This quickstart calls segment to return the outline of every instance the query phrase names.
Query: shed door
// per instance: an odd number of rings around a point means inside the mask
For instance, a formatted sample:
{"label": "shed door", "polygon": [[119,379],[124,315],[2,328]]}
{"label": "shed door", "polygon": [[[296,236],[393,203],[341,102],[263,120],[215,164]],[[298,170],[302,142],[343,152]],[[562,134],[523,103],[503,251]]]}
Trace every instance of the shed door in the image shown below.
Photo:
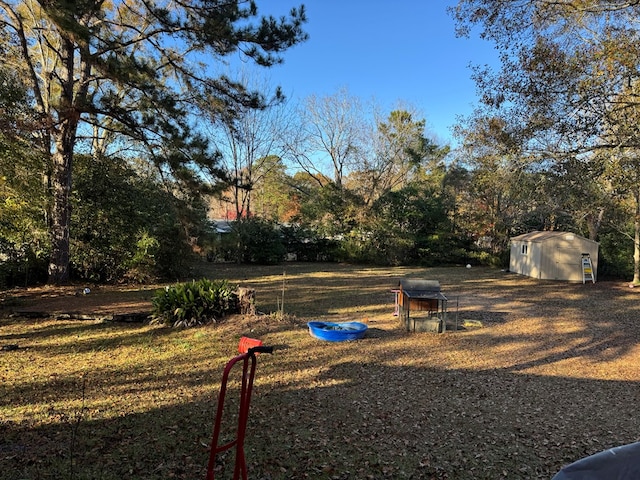
{"label": "shed door", "polygon": [[576,253],[576,249],[561,248],[557,248],[555,252],[555,269],[554,278],[560,280],[567,280],[578,281],[582,279],[581,266],[581,253]]}

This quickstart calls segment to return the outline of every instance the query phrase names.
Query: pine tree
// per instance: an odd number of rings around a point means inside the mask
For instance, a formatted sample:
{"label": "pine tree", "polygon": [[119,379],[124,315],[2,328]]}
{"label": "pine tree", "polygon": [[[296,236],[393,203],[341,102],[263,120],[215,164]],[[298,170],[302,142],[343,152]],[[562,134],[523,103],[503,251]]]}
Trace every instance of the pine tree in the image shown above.
{"label": "pine tree", "polygon": [[22,1],[0,1],[1,36],[0,58],[7,67],[24,73],[21,79],[29,89],[40,121],[38,125],[43,144],[50,154],[51,170],[49,181],[52,199],[50,217],[51,255],[48,280],[52,283],[66,283],[69,279],[70,195],[73,173],[73,158],[81,133],[93,123],[100,123],[145,149],[158,166],[186,181],[196,180],[190,167],[215,169],[216,157],[208,154],[206,143],[193,132],[189,124],[192,97],[205,95],[222,115],[232,115],[239,105],[259,108],[263,99],[259,92],[250,92],[229,78],[211,73],[216,62],[233,54],[240,54],[266,67],[282,61],[281,53],[307,37],[301,27],[306,20],[304,6],[292,10],[287,18],[260,17],[254,1],[193,0],[188,2],[125,0],[121,1],[85,0],[26,0]]}

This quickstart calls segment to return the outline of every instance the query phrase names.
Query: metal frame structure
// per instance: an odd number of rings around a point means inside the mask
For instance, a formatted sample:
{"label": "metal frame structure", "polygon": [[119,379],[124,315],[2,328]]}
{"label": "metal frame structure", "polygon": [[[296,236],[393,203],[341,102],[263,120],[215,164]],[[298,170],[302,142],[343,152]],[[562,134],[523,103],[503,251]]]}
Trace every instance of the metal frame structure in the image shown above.
{"label": "metal frame structure", "polygon": [[[259,340],[242,337],[239,344],[240,354],[230,360],[224,370],[218,400],[216,417],[213,432],[207,469],[206,480],[214,480],[215,461],[217,454],[235,447],[235,460],[233,480],[247,480],[247,471],[244,448],[250,403],[256,367],[256,354],[261,353],[272,353],[273,348],[264,346]],[[241,386],[236,439],[222,445],[219,444],[226,392],[226,388],[229,375],[234,366],[241,361],[242,365]]]}
{"label": "metal frame structure", "polygon": [[[404,279],[399,282],[398,303],[400,320],[408,332],[425,332],[423,331],[443,333],[446,332],[447,309],[448,299],[440,290],[440,285],[438,281],[430,280]],[[426,317],[411,316],[411,312],[426,312]]]}

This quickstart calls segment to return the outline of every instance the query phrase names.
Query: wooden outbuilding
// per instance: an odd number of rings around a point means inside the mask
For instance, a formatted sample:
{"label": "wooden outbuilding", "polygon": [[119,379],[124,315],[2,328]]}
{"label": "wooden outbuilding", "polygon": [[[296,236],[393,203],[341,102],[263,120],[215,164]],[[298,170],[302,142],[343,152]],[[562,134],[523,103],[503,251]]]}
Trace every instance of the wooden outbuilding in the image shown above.
{"label": "wooden outbuilding", "polygon": [[447,298],[441,291],[439,282],[434,280],[408,279],[403,279],[399,281],[398,289],[393,291],[397,294],[396,300],[401,321],[408,332],[425,332],[444,333],[447,328]]}
{"label": "wooden outbuilding", "polygon": [[535,231],[510,238],[510,256],[509,271],[539,279],[574,281],[584,281],[583,262],[587,259],[591,261],[593,281],[596,280],[597,272],[599,243],[569,232],[549,231]]}

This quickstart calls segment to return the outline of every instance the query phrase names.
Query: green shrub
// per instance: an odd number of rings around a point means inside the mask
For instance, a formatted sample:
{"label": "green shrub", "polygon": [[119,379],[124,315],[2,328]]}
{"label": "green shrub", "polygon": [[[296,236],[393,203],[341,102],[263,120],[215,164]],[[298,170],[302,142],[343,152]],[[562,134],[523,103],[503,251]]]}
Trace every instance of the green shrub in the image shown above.
{"label": "green shrub", "polygon": [[80,154],[75,160],[76,176],[74,181],[72,219],[73,227],[70,240],[71,267],[73,277],[98,282],[117,282],[121,280],[143,282],[153,281],[157,278],[173,279],[182,278],[188,274],[191,258],[191,237],[197,237],[200,222],[204,222],[205,216],[198,200],[177,198],[169,192],[152,176],[142,175],[123,159],[111,158],[97,159]]}
{"label": "green shrub", "polygon": [[612,278],[630,280],[633,278],[633,270],[634,266],[633,261],[633,248],[632,231],[629,229],[629,234],[625,235],[615,231],[605,232],[601,234],[599,238],[600,244],[600,253],[598,261],[598,278]]}
{"label": "green shrub", "polygon": [[332,261],[336,260],[336,252],[340,243],[336,240],[324,238],[311,228],[295,225],[284,225],[280,227],[282,242],[285,248],[286,253],[297,261],[311,262],[316,261]]}
{"label": "green shrub", "polygon": [[269,265],[278,263],[282,261],[286,252],[279,232],[273,222],[257,218],[251,218],[234,221],[231,233],[225,235],[222,242],[222,250],[226,252],[222,257],[228,260],[233,260],[239,263],[247,263]]}
{"label": "green shrub", "polygon": [[17,286],[27,286],[45,282],[47,278],[47,252],[40,250],[36,244],[31,243],[15,244],[4,238],[0,237],[0,289],[5,289]]}
{"label": "green shrub", "polygon": [[134,252],[133,257],[126,265],[128,268],[124,275],[124,279],[140,283],[149,283],[157,279],[158,275],[158,269],[156,257],[160,247],[159,241],[145,230],[138,233],[138,239],[136,243],[136,248]]}
{"label": "green shrub", "polygon": [[189,327],[216,321],[227,313],[233,313],[238,311],[238,301],[236,291],[237,287],[230,286],[226,280],[214,281],[206,279],[186,283],[182,283],[157,291],[152,300],[152,315],[153,321],[177,327]]}

